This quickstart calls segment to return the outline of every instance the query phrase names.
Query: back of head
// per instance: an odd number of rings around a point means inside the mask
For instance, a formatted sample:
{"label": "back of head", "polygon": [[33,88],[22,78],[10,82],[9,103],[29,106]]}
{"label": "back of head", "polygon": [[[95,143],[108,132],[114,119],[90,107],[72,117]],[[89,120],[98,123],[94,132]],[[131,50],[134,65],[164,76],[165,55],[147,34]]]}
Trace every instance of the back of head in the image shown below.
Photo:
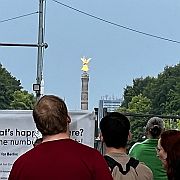
{"label": "back of head", "polygon": [[68,131],[67,130],[67,122],[69,117],[66,105],[62,99],[56,96],[52,95],[45,95],[37,102],[33,110],[33,117],[36,124],[37,129],[43,134],[41,135],[51,135],[60,133]]}
{"label": "back of head", "polygon": [[180,138],[180,131],[176,130],[166,130],[168,131],[164,131],[161,135],[160,139],[160,143],[163,148],[165,152],[170,153],[172,150],[172,146],[176,141],[176,140]]}
{"label": "back of head", "polygon": [[167,174],[169,178],[170,179],[175,180],[179,180],[180,178],[180,131],[176,130],[169,130],[162,133],[161,138],[161,142],[160,140],[161,145],[163,148],[167,153],[167,160],[166,158],[167,164]]}
{"label": "back of head", "polygon": [[100,123],[100,127],[103,138],[104,141],[107,147],[112,147],[116,148],[125,147],[127,144],[130,127],[130,123],[127,117],[120,113],[116,112],[111,112],[113,113],[110,113],[106,116],[101,119]]}
{"label": "back of head", "polygon": [[180,180],[180,136],[176,138],[176,140],[172,146],[172,150],[168,153],[167,157],[168,165],[168,169],[167,174],[168,172],[168,177],[172,178],[173,179],[174,177],[174,180]]}
{"label": "back of head", "polygon": [[159,138],[160,134],[163,132],[164,128],[164,124],[163,119],[162,119],[158,117],[152,117],[147,123],[146,127],[146,131],[151,137],[152,138]]}

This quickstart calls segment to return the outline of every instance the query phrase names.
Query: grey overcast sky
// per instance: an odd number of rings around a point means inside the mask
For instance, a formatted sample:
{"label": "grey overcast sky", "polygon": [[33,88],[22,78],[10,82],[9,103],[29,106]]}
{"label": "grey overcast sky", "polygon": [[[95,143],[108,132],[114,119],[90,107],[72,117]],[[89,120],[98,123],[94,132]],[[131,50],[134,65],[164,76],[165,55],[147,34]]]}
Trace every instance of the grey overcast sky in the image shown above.
{"label": "grey overcast sky", "polygon": [[[66,102],[70,110],[80,110],[81,70],[81,57],[85,56],[91,58],[89,76],[90,74],[89,89],[89,110],[93,110],[93,108],[98,106],[98,102],[103,96],[108,95],[109,97],[122,98],[124,88],[128,85],[132,85],[133,79],[141,77],[152,76],[156,76],[163,71],[165,66],[173,66],[180,62],[180,43],[176,43],[155,38],[134,32],[93,18],[66,7],[52,0],[46,0],[45,42],[50,46],[45,50],[44,59],[44,66],[43,70],[45,85],[45,94],[54,94],[66,99]],[[113,0],[109,1],[99,0],[93,0],[89,1],[83,0],[57,0],[57,1],[110,22],[136,30],[173,40],[180,41],[180,0]],[[4,20],[26,14],[38,11],[39,5],[39,0],[1,0],[0,5],[0,42],[23,43],[37,43],[38,23],[38,14],[33,15],[9,21]],[[32,92],[32,84],[36,82],[37,48],[0,47],[0,63],[14,76],[20,80],[25,90]]]}

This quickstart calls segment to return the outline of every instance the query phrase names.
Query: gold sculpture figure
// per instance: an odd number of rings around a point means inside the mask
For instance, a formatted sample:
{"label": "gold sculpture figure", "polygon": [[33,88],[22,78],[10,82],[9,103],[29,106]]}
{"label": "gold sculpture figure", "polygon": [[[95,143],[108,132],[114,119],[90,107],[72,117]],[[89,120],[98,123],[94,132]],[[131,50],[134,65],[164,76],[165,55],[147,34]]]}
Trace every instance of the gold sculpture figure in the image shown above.
{"label": "gold sculpture figure", "polygon": [[83,65],[81,69],[82,71],[87,72],[89,69],[89,65],[88,65],[90,60],[92,59],[90,58],[86,58],[85,57],[81,58],[81,59],[83,63]]}

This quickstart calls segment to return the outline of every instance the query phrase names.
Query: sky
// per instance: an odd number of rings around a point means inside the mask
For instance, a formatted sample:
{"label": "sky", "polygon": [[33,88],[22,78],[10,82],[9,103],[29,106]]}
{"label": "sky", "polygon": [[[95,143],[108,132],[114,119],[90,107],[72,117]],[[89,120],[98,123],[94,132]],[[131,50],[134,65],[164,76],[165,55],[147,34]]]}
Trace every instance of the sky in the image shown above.
{"label": "sky", "polygon": [[[93,0],[89,1],[83,0],[46,0],[45,27],[45,41],[49,46],[44,52],[44,64],[43,69],[45,94],[52,94],[57,95],[66,100],[67,105],[70,110],[80,110],[80,105],[81,77],[82,57],[91,58],[89,66],[89,111],[98,106],[99,100],[108,95],[108,98],[122,98],[124,90],[128,85],[132,85],[133,79],[150,76],[156,76],[164,70],[165,66],[174,66],[180,62],[180,0],[153,0],[149,1],[141,0],[113,0],[109,1],[99,0]],[[11,18],[38,11],[39,5],[39,0],[1,0],[0,5],[0,43],[29,43],[36,44],[38,37],[38,13],[13,20],[3,21]],[[0,46],[0,63],[15,77],[20,80],[23,88],[33,94],[32,84],[36,83],[37,67],[37,48],[21,47],[4,47]],[[156,38],[123,28],[121,26],[171,40],[177,41],[177,43]],[[104,21],[86,15],[79,12],[84,12],[104,20]],[[79,10],[75,12],[72,8]],[[58,3],[63,3],[67,6]]]}

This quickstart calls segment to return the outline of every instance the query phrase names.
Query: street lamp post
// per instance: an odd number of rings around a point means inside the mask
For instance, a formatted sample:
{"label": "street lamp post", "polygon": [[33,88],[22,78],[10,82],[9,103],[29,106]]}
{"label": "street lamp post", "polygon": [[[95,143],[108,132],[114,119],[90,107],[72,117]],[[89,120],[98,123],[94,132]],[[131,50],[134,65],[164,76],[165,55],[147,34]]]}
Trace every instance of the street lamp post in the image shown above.
{"label": "street lamp post", "polygon": [[34,92],[36,92],[36,99],[38,100],[40,97],[42,93],[41,92],[43,76],[43,55],[44,45],[43,47],[44,41],[44,1],[46,0],[39,0],[39,23],[38,40],[38,48],[37,65],[37,73],[36,84],[39,85],[39,89],[38,89]]}
{"label": "street lamp post", "polygon": [[38,48],[37,63],[37,71],[36,84],[33,84],[33,89],[36,93],[36,99],[38,100],[42,94],[43,90],[44,92],[44,88],[43,71],[43,51],[45,47],[45,50],[48,46],[48,44],[46,43],[44,43],[44,22],[45,18],[44,13],[44,2],[47,0],[39,0],[39,23],[38,40],[38,44],[34,44],[16,43],[0,43],[0,46],[17,47],[36,47]]}

